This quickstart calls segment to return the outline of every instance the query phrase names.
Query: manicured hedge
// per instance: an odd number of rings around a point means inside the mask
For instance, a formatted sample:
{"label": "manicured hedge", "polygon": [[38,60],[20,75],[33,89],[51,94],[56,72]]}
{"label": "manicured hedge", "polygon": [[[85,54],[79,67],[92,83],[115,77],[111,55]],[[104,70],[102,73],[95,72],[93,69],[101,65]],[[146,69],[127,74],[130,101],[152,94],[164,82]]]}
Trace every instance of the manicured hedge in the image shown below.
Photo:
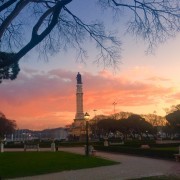
{"label": "manicured hedge", "polygon": [[135,147],[139,147],[144,144],[148,144],[150,146],[154,146],[155,145],[155,141],[153,140],[132,140],[134,141],[130,140],[126,140],[124,143],[125,146]]}
{"label": "manicured hedge", "polygon": [[[42,142],[34,141],[29,141],[24,143],[22,142],[17,143],[11,142],[9,142],[5,144],[5,148],[24,148],[24,144],[35,144],[33,145],[39,144],[39,147],[42,148],[50,148],[51,146],[52,141],[40,141]],[[69,142],[55,141],[56,146],[72,147],[84,146],[86,142]],[[89,142],[90,144],[94,146],[97,145],[103,145],[103,142]]]}
{"label": "manicured hedge", "polygon": [[180,145],[180,143],[167,143],[165,144],[153,144],[153,147],[165,147],[163,148],[168,147],[179,147]]}
{"label": "manicured hedge", "polygon": [[140,148],[135,147],[121,146],[110,146],[106,147],[102,146],[94,146],[95,149],[98,150],[109,152],[121,153],[128,154],[143,156],[151,157],[155,158],[170,159],[174,159],[174,154],[177,154],[178,152],[178,148],[176,149],[163,149],[157,148],[143,149],[139,147]]}
{"label": "manicured hedge", "polygon": [[16,143],[11,142],[7,143],[3,146],[6,148],[24,148],[24,143],[22,142]]}

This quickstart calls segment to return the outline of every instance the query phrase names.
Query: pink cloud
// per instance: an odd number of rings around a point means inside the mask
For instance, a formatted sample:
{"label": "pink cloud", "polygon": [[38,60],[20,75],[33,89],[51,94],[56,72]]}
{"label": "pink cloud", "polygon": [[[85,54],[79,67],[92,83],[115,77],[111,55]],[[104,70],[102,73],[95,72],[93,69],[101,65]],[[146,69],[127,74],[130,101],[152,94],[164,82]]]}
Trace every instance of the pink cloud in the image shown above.
{"label": "pink cloud", "polygon": [[[16,81],[4,81],[0,86],[0,110],[8,117],[16,120],[19,127],[37,129],[52,127],[64,126],[73,122],[76,109],[75,99],[76,97],[76,76],[77,72],[66,71],[61,69],[55,69],[48,72],[42,72],[34,71],[30,69],[26,69],[24,73],[21,73]],[[95,108],[100,109],[105,112],[110,112],[110,107],[112,110],[112,104],[115,100],[122,106],[144,106],[157,103],[157,100],[164,96],[169,96],[174,92],[173,87],[165,87],[159,83],[157,84],[153,81],[148,81],[146,82],[141,79],[139,80],[135,79],[127,74],[116,76],[106,71],[102,71],[97,76],[86,72],[82,72],[84,99],[84,110],[92,110]],[[179,97],[178,92],[176,97]]]}
{"label": "pink cloud", "polygon": [[180,91],[179,93],[175,93],[172,97],[173,97],[177,100],[180,100]]}
{"label": "pink cloud", "polygon": [[146,80],[155,81],[172,81],[168,78],[166,78],[157,76],[153,76],[149,78]]}

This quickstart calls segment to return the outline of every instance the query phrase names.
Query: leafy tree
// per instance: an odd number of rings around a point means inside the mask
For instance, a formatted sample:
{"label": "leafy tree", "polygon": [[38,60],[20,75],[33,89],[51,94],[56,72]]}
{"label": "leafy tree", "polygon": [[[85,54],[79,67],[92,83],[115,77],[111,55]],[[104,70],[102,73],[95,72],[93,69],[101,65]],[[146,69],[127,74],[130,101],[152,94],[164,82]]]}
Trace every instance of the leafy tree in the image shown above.
{"label": "leafy tree", "polygon": [[104,119],[99,121],[98,120],[96,127],[97,125],[97,129],[99,136],[101,135],[105,136],[103,135],[107,135],[111,132],[115,132],[117,129],[117,120],[111,119]]}
{"label": "leafy tree", "polygon": [[174,128],[167,122],[166,124],[162,129],[165,134],[165,138],[169,139],[173,138],[174,134]]}
{"label": "leafy tree", "polygon": [[129,118],[124,118],[119,120],[111,119],[105,119],[101,120],[97,123],[98,133],[100,135],[106,135],[110,133],[111,132],[115,133],[116,131],[120,131],[123,135],[126,140],[128,136],[130,136],[134,139],[137,137],[134,137],[138,134],[141,138],[143,138],[143,134],[146,134],[147,138],[149,133],[154,135],[155,133],[153,126],[143,118],[139,115],[133,114],[128,117]]}
{"label": "leafy tree", "polygon": [[174,127],[172,128],[176,131],[174,132],[180,132],[180,109],[179,109],[175,110],[175,111],[170,113],[167,115],[166,116],[167,121],[168,121],[171,127]]}
{"label": "leafy tree", "polygon": [[16,127],[16,122],[13,120],[11,120],[7,119],[3,113],[0,113],[0,140],[4,138],[4,135],[12,133],[15,129]]}
{"label": "leafy tree", "polygon": [[129,131],[131,131],[133,135],[134,134],[139,134],[141,137],[142,139],[142,135],[143,133],[147,134],[148,137],[148,133],[151,133],[153,128],[154,127],[143,118],[139,115],[134,114],[132,115],[131,116],[127,118],[127,123],[129,127]]}
{"label": "leafy tree", "polygon": [[[89,37],[95,41],[99,50],[99,55],[96,62],[102,63],[106,66],[110,65],[114,65],[118,62],[120,41],[111,33],[107,33],[102,23],[97,21],[93,23],[89,23],[85,22],[75,14],[73,12],[73,6],[67,6],[77,2],[76,6],[83,1],[67,0],[0,0],[0,79],[15,79],[19,71],[18,63],[21,58],[38,45],[43,52],[49,52],[53,53],[70,46],[78,49],[80,58],[86,57],[86,52],[82,44]],[[122,15],[126,16],[126,11],[129,17],[130,15],[126,31],[141,37],[149,42],[149,47],[151,48],[160,42],[164,42],[168,37],[173,36],[179,31],[180,17],[180,0],[134,0],[130,1],[122,0],[92,0],[95,2],[104,10],[112,10],[114,13],[112,17],[115,15],[122,14],[117,19],[120,23]],[[27,29],[30,34],[29,38],[25,32]]]}
{"label": "leafy tree", "polygon": [[123,118],[119,120],[118,121],[118,126],[117,127],[118,131],[119,131],[123,134],[124,138],[124,139],[128,139],[127,138],[129,134],[129,126],[126,120],[128,119]]}

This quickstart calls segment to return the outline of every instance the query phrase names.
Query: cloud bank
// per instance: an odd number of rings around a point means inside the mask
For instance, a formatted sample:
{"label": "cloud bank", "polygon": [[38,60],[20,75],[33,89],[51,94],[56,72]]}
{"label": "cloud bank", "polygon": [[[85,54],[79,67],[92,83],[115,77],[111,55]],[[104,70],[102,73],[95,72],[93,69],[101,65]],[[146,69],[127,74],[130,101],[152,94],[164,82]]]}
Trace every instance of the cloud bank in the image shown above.
{"label": "cloud bank", "polygon": [[[73,119],[75,115],[76,99],[76,76],[77,72],[68,71],[61,69],[55,69],[47,72],[32,70],[34,69],[24,69],[24,70],[15,81],[4,81],[0,86],[0,111],[4,113],[8,118],[16,120],[19,128],[41,129],[64,126],[73,122]],[[129,107],[128,111],[132,111],[131,107],[141,108],[142,112],[148,111],[147,107],[161,102],[176,103],[179,98],[179,86],[175,87],[171,82],[171,80],[163,77],[156,76],[153,74],[142,68],[136,68],[116,76],[107,71],[102,71],[95,75],[87,72],[81,72],[83,81],[84,103],[84,111],[93,112],[93,109],[98,109],[99,113],[113,113],[113,108],[112,103],[117,101],[117,106],[123,107]]]}

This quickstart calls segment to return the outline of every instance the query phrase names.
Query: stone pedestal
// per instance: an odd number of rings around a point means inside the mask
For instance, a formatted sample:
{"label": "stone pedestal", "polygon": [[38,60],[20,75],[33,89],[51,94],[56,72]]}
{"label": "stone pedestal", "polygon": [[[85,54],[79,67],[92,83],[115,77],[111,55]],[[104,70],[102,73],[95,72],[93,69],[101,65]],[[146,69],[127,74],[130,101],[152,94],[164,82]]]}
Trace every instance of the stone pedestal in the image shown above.
{"label": "stone pedestal", "polygon": [[52,144],[51,142],[51,151],[54,152],[56,151],[55,145],[54,141]]}
{"label": "stone pedestal", "polygon": [[109,145],[108,141],[106,139],[104,142],[104,146],[108,147]]}

